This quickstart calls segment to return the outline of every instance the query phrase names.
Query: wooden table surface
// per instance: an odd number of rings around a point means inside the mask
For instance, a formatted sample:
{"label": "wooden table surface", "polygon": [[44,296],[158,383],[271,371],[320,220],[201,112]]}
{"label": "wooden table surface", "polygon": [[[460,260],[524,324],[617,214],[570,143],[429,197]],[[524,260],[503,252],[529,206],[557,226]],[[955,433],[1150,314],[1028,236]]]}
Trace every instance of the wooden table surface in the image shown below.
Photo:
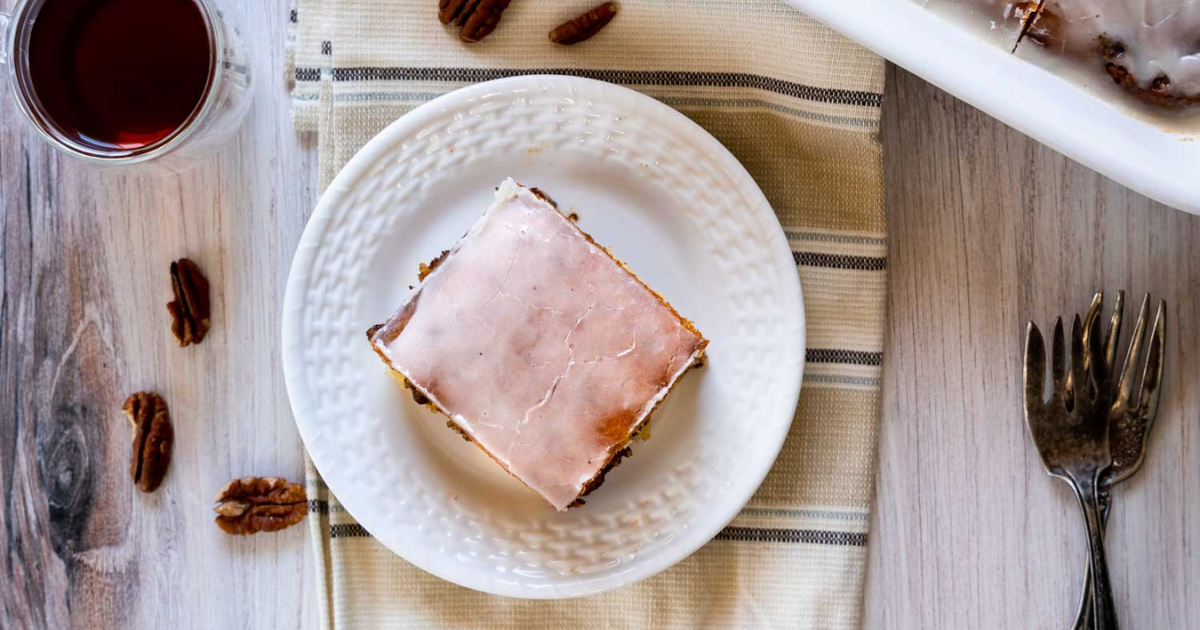
{"label": "wooden table surface", "polygon": [[[211,522],[211,496],[227,479],[245,475],[302,476],[301,448],[288,406],[279,358],[280,306],[291,256],[315,200],[315,146],[292,131],[281,77],[284,2],[242,4],[258,84],[253,113],[238,139],[213,161],[180,176],[157,178],[86,168],[51,151],[25,126],[7,94],[0,98],[0,517],[0,629],[200,628],[315,629],[314,564],[305,527],[249,538],[227,538]],[[1118,490],[1108,542],[1118,605],[1126,628],[1185,629],[1200,619],[1200,230],[1200,219],[1146,200],[1035,143],[902,70],[889,68],[883,127],[891,234],[891,278],[877,500],[873,517],[865,619],[867,628],[1064,628],[1074,607],[1084,556],[1081,519],[1066,486],[1045,476],[1023,430],[1020,409],[1020,362],[1024,323],[1086,308],[1094,288],[1127,289],[1135,304],[1144,290],[1168,300],[1170,324],[1163,402],[1145,471]],[[168,399],[175,419],[177,447],[168,482],[153,496],[135,492],[127,475],[130,429],[119,409],[128,392],[154,388]],[[199,347],[177,348],[168,331],[169,261],[183,255],[199,261],[214,286],[214,329]]]}

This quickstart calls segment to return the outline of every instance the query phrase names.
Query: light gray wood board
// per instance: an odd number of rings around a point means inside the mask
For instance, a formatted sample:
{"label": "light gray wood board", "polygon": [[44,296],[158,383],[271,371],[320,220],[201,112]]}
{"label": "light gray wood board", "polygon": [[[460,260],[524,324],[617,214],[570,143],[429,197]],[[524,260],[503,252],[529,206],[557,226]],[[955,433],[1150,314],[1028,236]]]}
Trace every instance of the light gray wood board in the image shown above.
{"label": "light gray wood board", "polygon": [[1074,612],[1085,559],[1082,518],[1067,485],[1046,476],[1023,426],[1021,370],[1025,325],[1032,319],[1048,332],[1056,316],[1086,311],[1095,290],[1127,290],[1127,338],[1144,291],[1169,302],[1165,392],[1143,471],[1116,490],[1108,541],[1116,601],[1124,628],[1193,629],[1200,618],[1200,560],[1195,543],[1200,534],[1200,218],[1156,204],[1070,161],[904,71],[889,66],[883,125],[891,243],[888,333],[876,505],[873,511],[866,622],[867,628],[1067,628]]}
{"label": "light gray wood board", "polygon": [[[292,130],[281,70],[287,13],[283,2],[239,3],[257,82],[253,112],[238,138],[217,159],[177,177],[148,177],[90,168],[56,154],[25,125],[8,93],[0,95],[0,363],[0,525],[6,553],[0,556],[0,628],[316,628],[316,602],[311,597],[315,575],[304,525],[276,535],[239,538],[226,537],[212,522],[212,496],[229,478],[247,475],[279,475],[302,481],[302,454],[287,402],[279,358],[280,311],[288,265],[314,199],[315,155]],[[126,395],[141,388],[160,391],[169,403],[177,433],[174,458],[163,487],[151,496],[135,491],[128,475],[131,430],[120,409]],[[184,255],[197,260],[213,285],[213,329],[202,345],[179,349],[169,331],[169,261]]]}

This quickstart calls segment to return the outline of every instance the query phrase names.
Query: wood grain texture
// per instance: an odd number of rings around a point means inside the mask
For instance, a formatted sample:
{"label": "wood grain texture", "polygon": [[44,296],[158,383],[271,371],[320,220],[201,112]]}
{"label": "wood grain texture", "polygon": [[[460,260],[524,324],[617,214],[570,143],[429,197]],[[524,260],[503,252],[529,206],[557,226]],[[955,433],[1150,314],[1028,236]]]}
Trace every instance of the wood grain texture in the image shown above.
{"label": "wood grain texture", "polygon": [[[212,524],[211,497],[230,478],[251,474],[302,478],[301,453],[279,366],[280,305],[291,257],[315,198],[315,149],[292,131],[281,73],[285,1],[231,3],[247,33],[257,80],[254,110],[239,138],[212,162],[180,176],[156,178],[90,169],[51,152],[22,122],[9,97],[0,98],[0,534],[0,629],[315,628],[314,567],[304,527],[250,538],[228,538]],[[889,70],[883,132],[892,238],[890,315],[877,505],[873,520],[866,620],[867,628],[1062,628],[1073,608],[1084,560],[1081,524],[1066,488],[1044,475],[1021,426],[1019,368],[1024,321],[1085,309],[1094,288],[1151,291],[1171,303],[1167,384],[1147,468],[1118,491],[1109,538],[1119,608],[1126,628],[1185,629],[1200,619],[1200,559],[1195,548],[1200,518],[1200,219],[1156,205],[1068,161],[902,71]],[[119,407],[128,392],[154,388],[169,400],[176,431],[175,459],[162,489],[149,497],[135,491],[126,474],[131,433]],[[179,349],[169,331],[169,262],[183,255],[198,261],[213,284],[213,330],[202,345]]]}
{"label": "wood grain texture", "polygon": [[[212,161],[180,176],[155,177],[92,169],[54,153],[23,123],[4,85],[0,106],[0,495],[0,629],[63,630],[69,628],[316,628],[316,601],[301,594],[313,590],[314,572],[304,526],[273,535],[231,538],[213,524],[212,497],[230,477],[276,474],[301,481],[303,470],[299,441],[287,404],[279,358],[280,305],[290,258],[312,205],[315,157],[291,129],[286,93],[281,77],[286,9],[282,1],[229,3],[245,27],[257,84],[253,111],[238,139]],[[120,408],[126,395],[140,389],[158,390],[168,400],[176,430],[175,455],[163,486],[151,496],[135,491],[127,472],[132,432]],[[213,284],[213,331],[200,346],[177,348],[165,305],[171,298],[168,264],[183,255],[198,261]]]}
{"label": "wood grain texture", "polygon": [[1047,329],[1057,315],[1085,311],[1095,289],[1128,291],[1126,338],[1144,291],[1169,302],[1165,389],[1144,470],[1117,489],[1107,540],[1117,605],[1124,629],[1194,629],[1200,616],[1200,556],[1195,543],[1200,534],[1200,219],[1156,204],[1068,160],[903,71],[889,68],[883,125],[891,242],[888,334],[876,506],[873,514],[866,622],[868,628],[979,628],[1025,630],[1070,627],[1085,560],[1082,517],[1066,485],[1045,474],[1023,427],[1021,371],[1025,324],[1033,319]]}

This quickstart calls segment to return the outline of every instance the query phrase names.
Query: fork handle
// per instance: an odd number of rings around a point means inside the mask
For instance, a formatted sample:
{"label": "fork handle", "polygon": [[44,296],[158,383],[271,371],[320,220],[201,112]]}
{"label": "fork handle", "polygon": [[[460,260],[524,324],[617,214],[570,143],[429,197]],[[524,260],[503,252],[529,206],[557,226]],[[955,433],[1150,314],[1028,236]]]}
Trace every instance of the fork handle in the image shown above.
{"label": "fork handle", "polygon": [[[1080,598],[1072,630],[1094,630],[1095,626],[1092,613],[1093,597],[1091,581],[1092,575],[1091,570],[1090,553],[1085,564],[1085,576]],[[1107,484],[1102,484],[1099,489],[1098,496],[1100,510],[1102,533],[1106,535],[1106,529],[1111,507],[1111,486]]]}
{"label": "fork handle", "polygon": [[1095,630],[1118,630],[1118,626],[1112,594],[1103,537],[1104,524],[1102,520],[1096,478],[1074,479],[1071,484],[1082,509],[1087,530],[1092,597],[1091,611]]}

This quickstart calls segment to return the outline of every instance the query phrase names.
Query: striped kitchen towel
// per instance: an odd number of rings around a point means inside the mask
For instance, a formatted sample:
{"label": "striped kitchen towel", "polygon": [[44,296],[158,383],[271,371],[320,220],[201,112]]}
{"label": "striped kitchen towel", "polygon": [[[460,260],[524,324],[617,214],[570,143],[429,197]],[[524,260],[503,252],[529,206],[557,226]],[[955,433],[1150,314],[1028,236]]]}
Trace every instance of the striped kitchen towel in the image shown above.
{"label": "striped kitchen towel", "polygon": [[886,228],[879,128],[883,67],[881,59],[777,0],[626,0],[613,24],[595,38],[574,48],[549,45],[545,34],[557,24],[587,9],[597,0],[513,1],[497,31],[480,44],[464,45],[438,23],[433,0],[300,0],[292,13],[287,56],[296,128],[318,134],[319,184],[323,188],[358,149],[385,126],[421,103],[472,82],[527,73],[573,74],[624,84],[669,104],[705,127],[744,164],[769,199],[789,240],[804,288],[808,344],[803,390],[790,435],[770,475],[742,514],[713,541],[677,566],[647,581],[596,596],[564,601],[527,601],[490,596],[458,587],[414,568],[379,544],[349,516],[309,464],[308,476],[322,624],[326,629],[483,628],[554,630],[561,628],[799,628],[850,629],[860,627],[879,410],[886,282]]}

